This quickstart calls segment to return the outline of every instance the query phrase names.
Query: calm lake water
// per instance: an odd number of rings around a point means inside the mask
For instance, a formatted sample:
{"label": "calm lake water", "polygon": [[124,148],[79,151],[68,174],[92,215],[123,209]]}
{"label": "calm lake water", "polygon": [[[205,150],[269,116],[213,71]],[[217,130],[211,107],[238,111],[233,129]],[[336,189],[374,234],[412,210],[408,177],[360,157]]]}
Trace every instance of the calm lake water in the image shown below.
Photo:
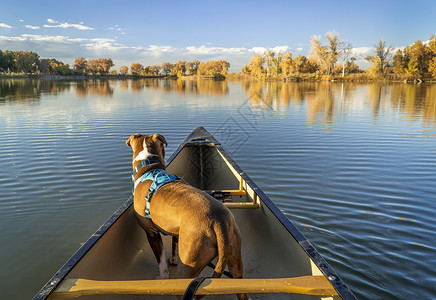
{"label": "calm lake water", "polygon": [[236,161],[285,213],[314,245],[360,299],[436,299],[436,85],[249,82],[158,80],[114,81],[56,81],[0,80],[0,285],[1,299],[27,299],[32,297],[72,254],[131,194],[131,151],[124,143],[132,133],[152,134],[158,132],[164,135],[169,143],[167,154],[172,153],[184,138],[197,126],[203,126],[220,140]]}

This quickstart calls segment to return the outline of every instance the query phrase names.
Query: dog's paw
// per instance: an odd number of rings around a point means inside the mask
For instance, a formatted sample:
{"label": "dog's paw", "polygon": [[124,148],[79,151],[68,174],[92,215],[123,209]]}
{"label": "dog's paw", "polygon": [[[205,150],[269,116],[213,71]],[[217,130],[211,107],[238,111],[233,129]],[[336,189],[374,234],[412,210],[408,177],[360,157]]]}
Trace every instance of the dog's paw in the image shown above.
{"label": "dog's paw", "polygon": [[173,266],[177,266],[178,261],[177,258],[171,257],[170,256],[167,260],[168,264]]}

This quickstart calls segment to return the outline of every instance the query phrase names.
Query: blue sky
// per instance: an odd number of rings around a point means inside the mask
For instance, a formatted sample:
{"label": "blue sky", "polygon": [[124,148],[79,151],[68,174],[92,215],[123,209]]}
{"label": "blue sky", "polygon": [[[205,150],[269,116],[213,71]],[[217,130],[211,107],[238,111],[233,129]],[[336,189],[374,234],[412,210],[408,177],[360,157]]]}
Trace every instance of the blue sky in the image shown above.
{"label": "blue sky", "polygon": [[343,40],[351,43],[361,64],[381,37],[392,47],[403,47],[419,40],[427,41],[432,34],[436,34],[436,0],[422,1],[337,1],[235,1],[96,1],[37,1],[13,0],[0,3],[0,50],[28,50],[37,52],[41,57],[58,59],[71,64],[78,55],[87,58],[110,57],[114,60],[115,68],[137,62],[147,65],[182,59],[190,60],[197,59],[204,60],[225,59],[231,63],[231,71],[240,71],[253,54],[262,53],[267,49],[289,51],[294,55],[308,55],[310,38],[315,34],[324,37],[327,32],[335,30]]}

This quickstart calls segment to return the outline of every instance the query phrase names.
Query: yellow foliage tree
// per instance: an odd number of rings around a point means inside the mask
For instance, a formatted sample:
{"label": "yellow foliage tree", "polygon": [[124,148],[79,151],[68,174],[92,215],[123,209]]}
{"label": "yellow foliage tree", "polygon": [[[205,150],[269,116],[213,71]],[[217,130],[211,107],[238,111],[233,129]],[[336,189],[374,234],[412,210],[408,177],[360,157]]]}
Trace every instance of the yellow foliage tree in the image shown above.
{"label": "yellow foliage tree", "polygon": [[120,73],[123,75],[127,75],[128,73],[129,68],[126,66],[120,66]]}

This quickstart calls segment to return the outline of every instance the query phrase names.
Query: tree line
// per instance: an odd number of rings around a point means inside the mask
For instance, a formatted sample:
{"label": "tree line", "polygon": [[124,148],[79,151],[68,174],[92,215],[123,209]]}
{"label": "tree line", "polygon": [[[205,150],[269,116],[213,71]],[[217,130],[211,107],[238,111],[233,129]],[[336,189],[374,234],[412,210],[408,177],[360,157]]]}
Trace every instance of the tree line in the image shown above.
{"label": "tree line", "polygon": [[[436,36],[432,35],[428,42],[417,41],[403,49],[399,49],[394,53],[394,48],[387,45],[385,40],[380,39],[375,47],[374,53],[364,58],[372,65],[366,70],[362,70],[356,63],[357,57],[353,53],[351,43],[341,40],[338,33],[329,31],[326,35],[327,44],[323,44],[319,36],[313,36],[310,43],[311,47],[308,56],[300,55],[293,57],[291,52],[284,53],[280,52],[266,51],[263,55],[255,54],[242,69],[242,73],[257,78],[283,78],[305,76],[312,78],[321,78],[330,79],[336,76],[354,75],[369,78],[389,78],[409,80],[425,80],[436,76]],[[112,69],[114,64],[111,58],[86,59],[82,57],[77,57],[72,67],[54,58],[40,58],[37,53],[29,51],[0,51],[0,72],[57,74],[62,75],[100,75],[115,74],[145,76],[177,76],[196,75],[217,78],[225,78],[230,66],[229,62],[221,60],[201,62],[197,60],[190,61],[180,60],[175,63],[165,62],[160,65],[143,66],[140,62],[133,63],[129,66],[120,66],[119,71]]]}
{"label": "tree line", "polygon": [[326,36],[327,44],[322,44],[320,37],[314,35],[311,40],[310,57],[300,55],[292,58],[292,53],[287,53],[267,51],[262,55],[257,54],[253,55],[248,64],[242,68],[242,73],[259,78],[267,78],[271,77],[282,78],[305,75],[315,77],[333,78],[333,76],[343,76],[353,74],[358,74],[372,78],[389,78],[409,80],[418,80],[436,77],[436,36],[432,35],[429,41],[425,43],[419,40],[403,49],[398,49],[393,56],[393,48],[386,45],[386,41],[381,38],[377,44],[373,54],[364,58],[372,65],[366,70],[361,70],[356,63],[357,57],[353,55],[351,43],[341,40],[337,32],[328,32]]}
{"label": "tree line", "polygon": [[130,73],[128,66],[121,66],[118,73],[116,70],[111,70],[114,64],[111,58],[88,59],[81,57],[76,58],[72,67],[54,58],[40,58],[37,53],[29,51],[0,51],[0,72],[13,73],[38,74],[39,73],[46,74],[69,75],[118,75],[116,74],[127,75],[160,76],[175,76],[180,77],[188,75],[198,75],[208,77],[221,78],[225,77],[230,66],[229,62],[222,60],[201,62],[197,60],[189,62],[185,60],[180,60],[175,63],[165,62],[160,65],[143,66],[141,63],[132,63],[130,67]]}
{"label": "tree line", "polygon": [[[178,61],[175,63],[165,62],[160,65],[143,66],[141,63],[134,63],[130,65],[130,74],[135,75],[155,75],[175,76],[180,77],[188,75],[198,75],[207,77],[224,78],[227,73],[230,66],[229,62],[222,60],[201,62],[196,60],[189,62],[183,59]],[[120,73],[125,75],[129,74],[129,68],[126,66],[120,66]]]}

